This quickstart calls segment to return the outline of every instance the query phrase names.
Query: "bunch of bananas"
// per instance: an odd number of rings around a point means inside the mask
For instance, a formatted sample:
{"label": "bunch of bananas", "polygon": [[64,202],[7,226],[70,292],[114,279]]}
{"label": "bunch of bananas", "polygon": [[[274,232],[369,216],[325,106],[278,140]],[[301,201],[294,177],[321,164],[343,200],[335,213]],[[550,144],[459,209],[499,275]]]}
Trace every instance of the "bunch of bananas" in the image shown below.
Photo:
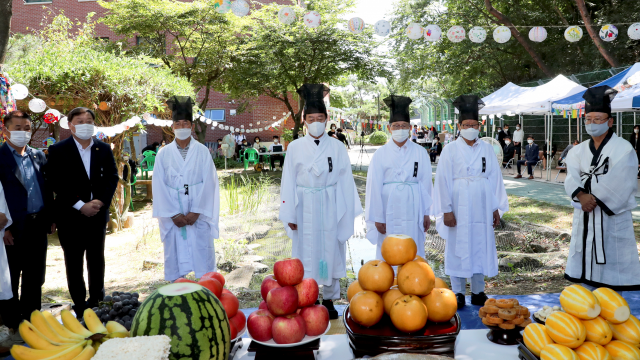
{"label": "bunch of bananas", "polygon": [[63,325],[49,312],[34,311],[31,315],[30,321],[23,321],[19,326],[19,332],[22,338],[29,347],[14,344],[10,351],[12,356],[17,360],[88,360],[93,357],[102,343],[112,338],[120,338],[129,337],[129,333],[125,327],[114,321],[109,321],[105,327],[92,309],[86,309],[84,313],[84,319],[87,329],[82,325],[70,311],[64,309],[61,314]]}

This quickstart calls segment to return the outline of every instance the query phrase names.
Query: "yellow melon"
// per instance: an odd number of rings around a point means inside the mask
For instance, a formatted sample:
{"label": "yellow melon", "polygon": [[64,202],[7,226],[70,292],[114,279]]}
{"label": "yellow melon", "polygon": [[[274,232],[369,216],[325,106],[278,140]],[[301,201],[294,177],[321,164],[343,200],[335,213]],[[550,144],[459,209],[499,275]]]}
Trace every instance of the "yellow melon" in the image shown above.
{"label": "yellow melon", "polygon": [[549,336],[544,325],[538,324],[529,324],[525,329],[523,335],[523,339],[526,346],[532,353],[539,357],[542,350],[546,345],[553,344],[553,340]]}
{"label": "yellow melon", "polygon": [[593,291],[594,296],[599,300],[602,309],[600,315],[609,322],[615,324],[619,324],[627,321],[630,315],[630,310],[627,301],[615,291],[608,288],[600,288]]}
{"label": "yellow melon", "polygon": [[569,314],[562,312],[555,312],[550,315],[547,318],[545,326],[548,334],[555,342],[573,349],[578,347],[585,341],[586,335],[586,331],[585,327],[579,319]]}
{"label": "yellow melon", "polygon": [[565,288],[561,293],[560,298],[560,302],[563,308],[566,312],[579,318],[587,320],[595,318],[600,314],[601,308],[598,300],[592,292],[580,285],[575,284]]}
{"label": "yellow melon", "polygon": [[610,324],[614,339],[624,341],[631,344],[635,345],[637,348],[640,344],[640,322],[634,315],[630,315],[629,319],[625,322],[621,324]]}
{"label": "yellow melon", "polygon": [[599,316],[591,320],[582,320],[583,325],[585,326],[586,332],[586,340],[592,342],[596,343],[600,345],[605,345],[612,340],[612,331],[608,322]]}
{"label": "yellow melon", "polygon": [[586,341],[579,347],[575,349],[575,351],[580,359],[581,360],[612,360],[610,355],[606,349],[602,346],[593,342]]}
{"label": "yellow melon", "polygon": [[615,340],[604,346],[611,356],[613,360],[636,360],[640,359],[640,350],[636,347],[630,344],[623,341]]}
{"label": "yellow melon", "polygon": [[540,359],[543,360],[579,360],[578,355],[571,349],[565,346],[558,344],[551,344],[544,347],[541,352]]}

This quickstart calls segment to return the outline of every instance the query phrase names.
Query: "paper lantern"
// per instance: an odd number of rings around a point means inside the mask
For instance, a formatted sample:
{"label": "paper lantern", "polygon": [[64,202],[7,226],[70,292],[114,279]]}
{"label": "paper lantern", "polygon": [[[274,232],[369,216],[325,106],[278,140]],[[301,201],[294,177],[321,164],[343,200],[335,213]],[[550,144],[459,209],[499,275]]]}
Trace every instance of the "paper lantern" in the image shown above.
{"label": "paper lantern", "polygon": [[442,32],[441,28],[437,25],[428,25],[424,30],[424,37],[426,41],[431,41],[433,42],[441,40],[442,36]]}
{"label": "paper lantern", "polygon": [[543,27],[533,27],[529,32],[529,39],[534,42],[540,42],[544,41],[547,37],[547,32],[545,28]]}
{"label": "paper lantern", "polygon": [[482,115],[482,120],[486,120],[487,118],[487,116],[486,115]]}
{"label": "paper lantern", "polygon": [[460,42],[464,40],[466,36],[466,33],[463,27],[459,26],[453,26],[448,30],[447,35],[448,39],[453,42],[456,43]]}
{"label": "paper lantern", "polygon": [[504,43],[508,42],[511,37],[511,32],[509,28],[505,26],[500,26],[495,29],[494,28],[493,36],[494,40],[498,43]]}
{"label": "paper lantern", "polygon": [[224,130],[229,130],[229,126],[224,126]]}
{"label": "paper lantern", "polygon": [[224,14],[230,11],[232,6],[231,0],[214,0],[214,7],[218,13]]}
{"label": "paper lantern", "polygon": [[107,137],[105,133],[101,131],[98,131],[96,135],[96,138],[99,140],[103,140]]}
{"label": "paper lantern", "polygon": [[69,129],[68,124],[68,118],[65,116],[64,116],[60,118],[59,123],[61,128],[65,129]]}
{"label": "paper lantern", "polygon": [[407,27],[406,32],[408,38],[414,40],[421,38],[423,35],[424,28],[419,24],[417,23],[412,23]]}
{"label": "paper lantern", "polygon": [[45,123],[50,124],[57,122],[60,118],[61,115],[59,111],[55,109],[49,109],[49,110],[45,112],[43,119]]}
{"label": "paper lantern", "polygon": [[207,119],[205,120],[206,124],[211,124],[212,122],[212,120],[211,119]]}
{"label": "paper lantern", "polygon": [[349,20],[347,25],[349,30],[352,34],[361,34],[365,27],[365,23],[363,19],[356,17],[354,17]]}
{"label": "paper lantern", "polygon": [[603,25],[599,32],[599,35],[601,39],[608,42],[613,41],[618,37],[618,31],[617,27],[611,24]]}
{"label": "paper lantern", "polygon": [[246,0],[237,0],[231,5],[231,10],[235,15],[239,17],[243,17],[247,15],[249,13],[250,9],[249,2],[248,4]]}
{"label": "paper lantern", "polygon": [[241,128],[244,128],[244,125],[241,125]]}
{"label": "paper lantern", "polygon": [[[375,32],[378,36],[385,37],[389,35],[391,29],[391,25],[388,21],[384,20],[380,20],[375,23],[374,28]],[[283,113],[284,116],[287,113]]]}
{"label": "paper lantern", "polygon": [[15,84],[11,86],[11,89],[13,96],[16,100],[21,100],[25,99],[28,95],[28,91],[27,87],[21,84]]}
{"label": "paper lantern", "polygon": [[582,29],[578,26],[569,26],[565,31],[564,35],[566,40],[570,42],[575,42],[579,41],[582,37],[583,33]]}
{"label": "paper lantern", "polygon": [[280,22],[286,25],[289,25],[295,22],[296,18],[296,16],[295,12],[292,8],[288,7],[284,7],[282,8],[281,8],[278,14],[278,18]]}
{"label": "paper lantern", "polygon": [[436,121],[436,125],[440,125],[440,121]]}
{"label": "paper lantern", "polygon": [[108,103],[103,101],[101,103],[100,101],[98,108],[103,111],[105,111],[109,110],[110,107]]}
{"label": "paper lantern", "polygon": [[480,43],[484,42],[487,36],[486,30],[482,27],[477,26],[472,28],[469,32],[469,38],[472,42],[476,43]]}
{"label": "paper lantern", "polygon": [[35,98],[31,100],[30,101],[28,105],[30,110],[35,113],[40,113],[46,110],[46,104],[44,100],[36,98]]}
{"label": "paper lantern", "polygon": [[52,145],[56,143],[55,138],[51,137],[47,137],[43,142],[44,147],[48,147],[47,148]]}
{"label": "paper lantern", "polygon": [[628,30],[628,36],[633,40],[640,40],[640,23],[635,23],[631,25]]}
{"label": "paper lantern", "polygon": [[318,12],[314,11],[310,11],[304,15],[303,20],[306,26],[310,28],[317,28],[321,23],[321,16]]}

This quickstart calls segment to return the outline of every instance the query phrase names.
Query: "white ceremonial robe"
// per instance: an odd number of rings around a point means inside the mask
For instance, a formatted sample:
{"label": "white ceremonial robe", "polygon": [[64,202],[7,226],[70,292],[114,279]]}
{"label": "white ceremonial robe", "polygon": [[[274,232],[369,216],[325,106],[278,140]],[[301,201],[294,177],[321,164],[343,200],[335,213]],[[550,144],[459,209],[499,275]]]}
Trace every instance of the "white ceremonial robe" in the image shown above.
{"label": "white ceremonial robe", "polygon": [[0,300],[7,300],[13,298],[8,260],[3,239],[6,228],[12,224],[12,220],[8,208],[5,198],[2,184],[0,184],[0,213],[3,213],[7,217],[8,221],[5,227],[0,229]]}
{"label": "white ceremonial robe", "polygon": [[[381,245],[386,236],[390,234],[402,234],[412,237],[416,243],[418,250],[418,255],[425,257],[425,241],[424,216],[431,215],[432,195],[432,170],[429,154],[424,148],[410,141],[399,147],[394,141],[390,141],[375,152],[370,163],[367,174],[367,179],[365,209],[365,219],[367,227],[367,239],[373,244],[377,246],[377,258],[382,260]],[[376,222],[386,224],[386,234],[380,234],[375,226]]]}
{"label": "white ceremonial robe", "polygon": [[[635,151],[629,142],[613,133],[604,141],[596,151],[592,140],[586,141],[570,149],[566,159],[567,177],[564,184],[566,192],[573,199],[574,211],[572,235],[565,276],[570,281],[582,283],[597,287],[609,287],[615,290],[640,290],[640,264],[634,231],[631,211],[638,206],[636,202],[638,161]],[[591,212],[584,212],[576,195],[581,191],[595,196],[598,206]]]}
{"label": "white ceremonial robe", "polygon": [[[190,142],[186,158],[183,159],[175,141],[162,148],[157,155],[155,163],[152,183],[153,195],[153,217],[158,218],[161,238],[164,245],[165,271],[165,280],[172,281],[193,271],[198,279],[207,272],[216,271],[214,241],[219,235],[218,225],[219,217],[219,184],[215,166],[207,148],[192,138]],[[191,212],[200,214],[198,220],[192,225],[178,228],[170,218],[179,213],[186,215]]]}
{"label": "white ceremonial robe", "polygon": [[[492,146],[479,139],[471,147],[460,137],[443,148],[437,168],[433,199],[433,212],[436,217],[436,228],[440,236],[446,240],[445,253],[445,274],[462,278],[471,278],[474,273],[492,277],[498,274],[498,263],[493,224],[493,211],[498,210],[501,217],[509,207],[500,167]],[[454,228],[444,225],[443,213],[454,212],[457,224]]]}
{"label": "white ceremonial robe", "polygon": [[[362,208],[353,177],[349,156],[342,142],[325,134],[320,139],[319,145],[315,145],[314,138],[309,135],[298,139],[289,144],[283,168],[281,184],[279,219],[283,222],[287,234],[292,240],[292,256],[301,260],[304,266],[305,277],[314,278],[320,285],[331,286],[334,279],[346,277],[346,254],[345,243],[354,233],[355,218],[362,213]],[[297,230],[292,230],[288,223],[297,224]],[[326,264],[325,271],[321,271],[321,263]]]}

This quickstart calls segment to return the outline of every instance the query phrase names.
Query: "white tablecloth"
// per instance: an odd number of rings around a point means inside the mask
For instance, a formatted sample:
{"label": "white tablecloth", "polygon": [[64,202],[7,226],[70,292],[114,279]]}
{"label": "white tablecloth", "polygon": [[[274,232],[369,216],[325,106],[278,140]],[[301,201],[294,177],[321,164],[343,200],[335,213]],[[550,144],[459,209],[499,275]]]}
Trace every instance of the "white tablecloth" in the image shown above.
{"label": "white tablecloth", "polygon": [[[350,360],[355,359],[348,344],[348,339],[346,334],[341,335],[326,335],[322,337],[320,349],[316,357],[316,360]],[[251,341],[250,339],[243,338],[243,347],[237,351],[234,360],[254,359],[256,353],[248,353],[247,350]]]}

